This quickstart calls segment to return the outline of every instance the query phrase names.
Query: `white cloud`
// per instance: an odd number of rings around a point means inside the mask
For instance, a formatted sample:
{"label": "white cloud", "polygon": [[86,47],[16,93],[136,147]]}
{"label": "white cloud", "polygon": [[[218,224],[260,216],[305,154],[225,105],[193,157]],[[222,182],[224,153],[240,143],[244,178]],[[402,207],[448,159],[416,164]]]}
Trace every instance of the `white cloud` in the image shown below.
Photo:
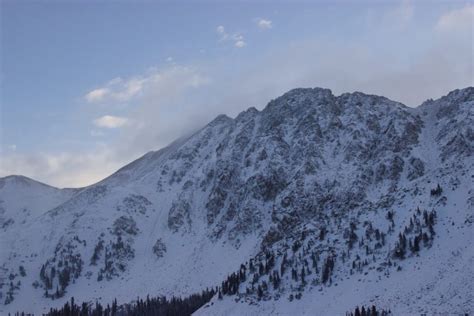
{"label": "white cloud", "polygon": [[223,41],[228,39],[229,38],[229,34],[227,34],[227,32],[225,30],[224,26],[220,25],[216,28],[216,32],[220,35],[220,40]]}
{"label": "white cloud", "polygon": [[257,20],[257,26],[262,30],[267,30],[272,28],[272,22],[271,20],[263,19],[262,18]]}
{"label": "white cloud", "polygon": [[232,37],[233,40],[235,41],[239,41],[244,40],[244,37],[240,34],[234,34]]}
{"label": "white cloud", "polygon": [[246,44],[243,40],[239,40],[237,41],[236,41],[234,45],[236,46],[234,47],[240,48],[244,47]]}
{"label": "white cloud", "polygon": [[169,56],[166,60],[168,62],[173,62],[174,58],[173,60],[173,57]]}
{"label": "white cloud", "polygon": [[246,43],[244,39],[243,35],[237,33],[233,35],[232,38],[234,42],[234,46],[238,48],[242,48],[242,47],[246,46]]}
{"label": "white cloud", "polygon": [[115,97],[120,101],[127,101],[131,98],[138,94],[143,88],[144,84],[147,82],[148,78],[132,78],[123,84],[123,89],[117,92],[116,91]]}
{"label": "white cloud", "polygon": [[[186,72],[190,69],[171,63],[171,66],[161,71],[156,68],[150,68],[146,74],[129,78],[130,79],[115,78],[106,83],[104,88],[99,88],[88,93],[85,97],[88,102],[108,104],[114,104],[118,102],[127,103],[125,102],[130,102],[146,94],[148,90],[155,88],[166,80],[165,76],[173,73]],[[195,86],[205,83],[206,79],[197,75],[193,77],[192,85]]]}
{"label": "white cloud", "polygon": [[242,34],[238,33],[235,33],[231,35],[228,34],[225,29],[224,26],[221,25],[216,28],[217,33],[220,35],[220,41],[227,41],[229,40],[234,42],[234,46],[238,48],[241,48],[247,45]]}
{"label": "white cloud", "polygon": [[467,30],[472,33],[474,28],[474,4],[467,4],[464,8],[453,10],[442,15],[438,20],[436,25],[436,29],[440,31],[452,31]]}
{"label": "white cloud", "polygon": [[103,87],[95,89],[85,95],[85,99],[90,103],[122,102],[126,102],[135,96],[140,93],[146,83],[148,78],[136,77],[138,78],[132,78],[126,81],[121,78],[115,78],[111,80]]}
{"label": "white cloud", "polygon": [[242,48],[242,47],[246,46],[246,42],[244,41],[244,37],[240,34],[234,34],[232,38],[233,38],[234,42],[234,46],[238,48]]}
{"label": "white cloud", "polygon": [[225,32],[225,30],[224,26],[220,25],[216,28],[217,33],[222,34],[226,33]]}
{"label": "white cloud", "polygon": [[122,127],[128,124],[129,124],[129,120],[127,118],[108,115],[106,115],[94,120],[94,124],[98,127],[109,128],[117,128]]}
{"label": "white cloud", "polygon": [[86,100],[91,103],[96,102],[98,102],[105,98],[109,92],[109,90],[105,88],[100,88],[91,91],[85,95]]}

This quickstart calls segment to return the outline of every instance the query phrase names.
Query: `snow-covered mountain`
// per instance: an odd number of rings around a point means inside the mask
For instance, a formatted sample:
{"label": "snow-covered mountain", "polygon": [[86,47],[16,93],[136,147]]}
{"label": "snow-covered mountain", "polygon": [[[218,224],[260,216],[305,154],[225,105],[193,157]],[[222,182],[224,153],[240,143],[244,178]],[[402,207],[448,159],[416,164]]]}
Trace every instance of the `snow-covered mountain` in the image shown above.
{"label": "snow-covered mountain", "polygon": [[155,295],[187,295],[218,285],[220,293],[198,311],[197,315],[342,314],[361,304],[374,304],[401,314],[418,313],[465,313],[474,311],[474,250],[472,246],[474,211],[474,87],[453,91],[440,99],[427,101],[417,108],[410,108],[386,98],[357,92],[336,96],[328,89],[295,89],[272,101],[261,111],[251,108],[232,119],[223,114],[194,134],[158,151],[148,153],[97,184],[81,189],[56,189],[23,177],[13,176],[0,179],[1,296],[0,312],[43,312],[54,306],[60,306],[72,296],[78,301],[130,302],[138,296]]}

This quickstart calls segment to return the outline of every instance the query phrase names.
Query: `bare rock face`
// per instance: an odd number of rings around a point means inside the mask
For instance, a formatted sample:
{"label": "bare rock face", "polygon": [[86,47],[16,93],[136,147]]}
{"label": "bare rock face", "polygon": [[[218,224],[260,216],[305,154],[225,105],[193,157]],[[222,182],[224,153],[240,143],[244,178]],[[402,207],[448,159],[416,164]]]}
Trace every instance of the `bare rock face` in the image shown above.
{"label": "bare rock face", "polygon": [[424,175],[425,171],[425,167],[423,162],[420,158],[412,157],[409,161],[409,172],[407,177],[409,180],[413,180],[418,178]]}
{"label": "bare rock face", "polygon": [[152,206],[152,204],[146,197],[139,195],[132,194],[123,199],[123,203],[116,207],[119,212],[122,211],[126,212],[130,214],[138,213],[142,214],[146,214],[148,208]]}
{"label": "bare rock face", "polygon": [[455,90],[438,100],[423,104],[423,107],[429,107],[437,109],[436,115],[438,130],[436,137],[436,141],[441,145],[441,160],[446,161],[456,157],[471,157],[474,153],[474,140],[472,126],[472,122],[474,115],[474,88],[470,87],[462,90]]}
{"label": "bare rock face", "polygon": [[166,246],[162,240],[160,239],[158,239],[154,245],[152,249],[154,254],[158,257],[156,258],[162,258],[165,254],[167,250]]}
{"label": "bare rock face", "polygon": [[132,217],[122,216],[120,217],[114,221],[112,229],[112,233],[115,235],[136,235],[139,231],[135,221]]}
{"label": "bare rock face", "polygon": [[182,227],[187,224],[187,226],[191,224],[190,216],[191,206],[188,201],[182,199],[178,199],[180,200],[175,201],[172,206],[169,212],[168,221],[168,226],[172,231],[176,232]]}

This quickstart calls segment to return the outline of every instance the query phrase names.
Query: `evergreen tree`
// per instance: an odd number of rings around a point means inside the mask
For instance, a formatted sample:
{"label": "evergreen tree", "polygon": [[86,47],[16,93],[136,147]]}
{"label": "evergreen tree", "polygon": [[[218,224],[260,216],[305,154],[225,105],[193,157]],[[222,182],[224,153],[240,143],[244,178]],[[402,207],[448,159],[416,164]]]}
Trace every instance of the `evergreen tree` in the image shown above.
{"label": "evergreen tree", "polygon": [[259,300],[261,299],[263,295],[263,291],[261,286],[259,284],[257,290],[257,295]]}
{"label": "evergreen tree", "polygon": [[360,312],[359,307],[356,307],[355,311],[354,316],[361,316]]}
{"label": "evergreen tree", "polygon": [[371,315],[374,316],[378,316],[378,315],[375,305],[372,305],[371,311]]}

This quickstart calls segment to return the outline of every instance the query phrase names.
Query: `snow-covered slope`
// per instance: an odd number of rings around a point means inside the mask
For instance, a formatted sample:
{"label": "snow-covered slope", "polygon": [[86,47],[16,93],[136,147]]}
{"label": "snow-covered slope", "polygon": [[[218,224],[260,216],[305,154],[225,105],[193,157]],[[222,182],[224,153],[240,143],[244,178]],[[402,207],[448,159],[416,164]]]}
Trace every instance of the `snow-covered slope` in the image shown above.
{"label": "snow-covered slope", "polygon": [[[436,101],[429,101],[414,109],[381,97],[356,92],[335,96],[327,89],[294,89],[272,101],[261,111],[251,108],[232,119],[222,115],[193,135],[156,152],[151,152],[95,185],[78,190],[59,190],[26,180],[32,185],[11,184],[13,178],[20,184],[25,178],[9,177],[0,180],[0,194],[3,224],[12,219],[16,226],[8,224],[2,228],[1,312],[14,311],[39,312],[62,304],[72,296],[78,301],[97,300],[127,302],[140,295],[187,295],[215,285],[221,285],[222,299],[216,297],[196,314],[265,314],[344,313],[359,304],[373,302],[401,313],[472,311],[473,249],[470,244],[474,206],[474,131],[474,88],[456,90]],[[407,241],[402,256],[400,246],[400,232]],[[22,208],[30,209],[33,215],[21,216]],[[243,275],[227,277],[238,271]]]}
{"label": "snow-covered slope", "polygon": [[[28,216],[37,217],[49,210],[71,198],[73,194],[82,189],[58,189],[23,176],[8,176],[0,179],[0,194],[1,198],[0,203],[0,225],[4,226],[6,221],[10,221],[13,224],[18,221],[26,221]],[[22,213],[25,213],[22,218]]]}
{"label": "snow-covered slope", "polygon": [[8,259],[10,245],[9,241],[23,238],[25,232],[22,231],[25,224],[32,222],[43,215],[49,210],[71,198],[77,192],[81,189],[58,189],[22,176],[9,176],[0,179],[0,228],[2,232],[10,232],[2,236],[1,258]]}

